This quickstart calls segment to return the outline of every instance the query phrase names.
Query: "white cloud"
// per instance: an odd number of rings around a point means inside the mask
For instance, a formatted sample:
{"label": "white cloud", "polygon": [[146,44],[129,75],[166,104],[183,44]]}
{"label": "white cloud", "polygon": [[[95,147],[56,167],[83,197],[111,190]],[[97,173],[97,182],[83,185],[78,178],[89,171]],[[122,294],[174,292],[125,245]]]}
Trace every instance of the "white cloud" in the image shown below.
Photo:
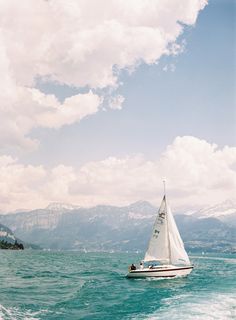
{"label": "white cloud", "polygon": [[19,87],[14,87],[14,95],[8,98],[4,97],[5,92],[0,93],[0,99],[2,104],[0,107],[1,118],[0,135],[0,144],[2,148],[7,148],[10,144],[15,145],[19,148],[31,149],[37,146],[38,142],[27,137],[32,128],[38,127],[53,128],[59,128],[64,125],[68,125],[79,121],[83,118],[97,112],[102,101],[102,98],[90,91],[89,93],[75,95],[68,98],[62,103],[59,102],[55,95],[46,95],[38,90],[33,88]]}
{"label": "white cloud", "polygon": [[173,64],[169,64],[171,65],[166,65],[163,67],[163,71],[168,72],[166,71],[174,72],[176,70],[176,66]]}
{"label": "white cloud", "polygon": [[208,1],[202,0],[182,0],[181,3],[177,0],[168,1],[164,0],[99,0],[62,0],[38,1],[32,5],[32,0],[24,0],[20,2],[16,0],[2,1],[1,3],[1,13],[3,17],[1,25],[5,46],[11,65],[13,75],[17,82],[26,85],[31,85],[34,81],[35,75],[42,76],[48,76],[60,82],[76,86],[105,87],[114,84],[117,80],[113,70],[114,65],[119,69],[135,65],[141,60],[147,63],[153,63],[163,54],[168,53],[168,45],[174,42],[184,28],[180,23],[191,25],[195,23],[199,10],[203,9]]}
{"label": "white cloud", "polygon": [[[116,88],[119,84],[119,70],[124,69],[133,69],[142,62],[149,64],[156,63],[163,54],[176,54],[181,51],[181,46],[175,42],[183,30],[183,24],[194,25],[199,12],[206,4],[207,0],[147,0],[62,0],[36,1],[32,4],[32,0],[0,0],[0,67],[1,81],[0,106],[1,130],[0,148],[5,144],[28,148],[36,147],[37,143],[28,137],[32,128],[40,126],[57,128],[81,120],[84,116],[92,114],[98,111],[98,106],[102,98],[91,92],[68,98],[61,105],[55,96],[42,94],[36,88],[36,78],[45,79],[74,87],[103,88],[112,87]],[[114,98],[111,107],[121,108],[122,99]]]}
{"label": "white cloud", "polygon": [[92,91],[86,94],[78,94],[65,99],[64,103],[60,104],[54,95],[46,95],[35,89],[31,89],[32,97],[34,102],[35,102],[45,110],[39,113],[36,117],[36,121],[39,126],[44,127],[55,128],[59,128],[64,125],[68,125],[75,122],[79,121],[86,116],[96,113],[100,104],[101,104],[102,100],[99,96],[92,93]]}
{"label": "white cloud", "polygon": [[122,105],[125,99],[124,97],[120,95],[117,95],[111,98],[110,99],[109,104],[111,109],[117,110],[121,110],[122,109]]}
{"label": "white cloud", "polygon": [[0,209],[6,211],[14,210],[21,207],[28,208],[45,207],[49,202],[56,201],[88,206],[102,203],[120,205],[143,199],[158,204],[162,193],[162,180],[164,176],[167,181],[167,193],[173,207],[180,209],[200,208],[206,205],[218,203],[228,198],[235,198],[236,182],[236,148],[230,147],[219,148],[214,144],[192,137],[178,137],[166,149],[157,161],[149,161],[141,155],[120,158],[111,157],[102,161],[85,163],[80,169],[61,165],[51,169],[40,166],[26,166],[8,156],[0,156]]}

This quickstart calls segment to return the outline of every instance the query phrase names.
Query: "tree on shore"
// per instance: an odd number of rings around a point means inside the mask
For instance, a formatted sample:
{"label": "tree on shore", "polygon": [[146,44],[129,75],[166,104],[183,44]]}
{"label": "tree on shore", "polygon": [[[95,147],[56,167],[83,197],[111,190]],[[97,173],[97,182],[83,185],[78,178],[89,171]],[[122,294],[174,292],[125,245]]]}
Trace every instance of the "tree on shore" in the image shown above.
{"label": "tree on shore", "polygon": [[4,249],[17,250],[24,250],[24,247],[22,243],[18,243],[16,239],[14,244],[10,243],[5,240],[0,240],[0,249]]}

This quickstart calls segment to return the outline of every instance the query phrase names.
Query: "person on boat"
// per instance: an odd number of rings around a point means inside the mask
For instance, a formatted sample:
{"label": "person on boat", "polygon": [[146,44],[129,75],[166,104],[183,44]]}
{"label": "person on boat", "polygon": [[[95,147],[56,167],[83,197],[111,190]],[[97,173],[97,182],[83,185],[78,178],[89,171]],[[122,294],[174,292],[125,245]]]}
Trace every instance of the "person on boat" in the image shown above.
{"label": "person on boat", "polygon": [[144,266],[142,260],[140,263],[140,269],[143,269]]}
{"label": "person on boat", "polygon": [[136,267],[133,263],[130,268],[130,270],[136,270]]}

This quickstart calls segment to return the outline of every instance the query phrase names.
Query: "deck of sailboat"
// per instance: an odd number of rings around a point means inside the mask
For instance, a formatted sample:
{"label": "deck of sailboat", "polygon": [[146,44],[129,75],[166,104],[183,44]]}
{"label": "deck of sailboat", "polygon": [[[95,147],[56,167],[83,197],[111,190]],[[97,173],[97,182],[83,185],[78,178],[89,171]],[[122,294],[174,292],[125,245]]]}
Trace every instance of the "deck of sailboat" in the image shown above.
{"label": "deck of sailboat", "polygon": [[161,277],[159,278],[171,277],[184,276],[189,274],[193,268],[193,266],[192,265],[188,266],[180,266],[168,265],[165,265],[161,266],[156,266],[151,268],[149,267],[145,268],[141,268],[134,270],[130,270],[128,274],[127,273],[127,277]]}
{"label": "deck of sailboat", "polygon": [[140,268],[135,270],[131,270],[128,272],[132,273],[136,273],[151,272],[160,272],[173,271],[189,269],[193,269],[193,266],[177,266],[170,265],[166,266],[157,266],[150,268],[151,267],[145,268]]}

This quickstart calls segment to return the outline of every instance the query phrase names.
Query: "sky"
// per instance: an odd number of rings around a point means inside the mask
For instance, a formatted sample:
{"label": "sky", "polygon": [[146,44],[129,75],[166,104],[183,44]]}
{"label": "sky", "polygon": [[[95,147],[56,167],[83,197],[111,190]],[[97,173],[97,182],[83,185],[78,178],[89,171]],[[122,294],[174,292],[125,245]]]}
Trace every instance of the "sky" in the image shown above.
{"label": "sky", "polygon": [[123,205],[140,200],[147,200],[158,205],[163,193],[162,180],[166,178],[167,192],[175,210],[190,210],[200,208],[236,197],[236,129],[235,64],[235,4],[233,0],[158,0],[99,0],[68,0],[30,1],[0,0],[0,71],[2,87],[0,95],[0,211],[6,213],[14,210],[41,208],[52,202],[63,202],[86,206],[101,204]]}

